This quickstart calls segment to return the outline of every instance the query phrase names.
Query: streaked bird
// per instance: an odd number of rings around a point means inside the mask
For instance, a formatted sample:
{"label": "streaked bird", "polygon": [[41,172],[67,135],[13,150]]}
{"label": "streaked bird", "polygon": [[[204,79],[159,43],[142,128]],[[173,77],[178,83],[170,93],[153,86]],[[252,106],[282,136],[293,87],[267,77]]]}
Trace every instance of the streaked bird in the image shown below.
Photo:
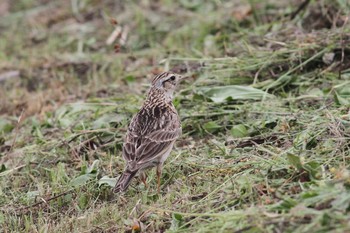
{"label": "streaked bird", "polygon": [[123,157],[126,162],[126,166],[124,171],[119,178],[113,192],[121,192],[126,191],[132,179],[136,174],[140,173],[140,178],[147,187],[145,170],[156,166],[158,194],[160,191],[160,180],[162,173],[163,164],[172,150],[174,143],[181,133],[181,124],[179,116],[172,102],[174,93],[177,86],[181,79],[180,75],[168,72],[164,72],[154,77],[146,99],[143,105],[139,111],[132,119],[129,125],[127,133],[124,140],[122,153]]}

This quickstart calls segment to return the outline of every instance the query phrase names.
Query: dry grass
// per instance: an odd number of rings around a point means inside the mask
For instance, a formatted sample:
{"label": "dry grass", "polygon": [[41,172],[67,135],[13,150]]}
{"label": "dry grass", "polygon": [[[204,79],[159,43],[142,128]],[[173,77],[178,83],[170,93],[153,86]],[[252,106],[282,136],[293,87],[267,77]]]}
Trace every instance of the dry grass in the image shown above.
{"label": "dry grass", "polygon": [[[0,221],[4,232],[292,232],[349,232],[350,188],[349,157],[350,57],[349,4],[345,1],[309,1],[290,3],[286,1],[181,1],[177,3],[169,1],[149,2],[81,1],[7,0],[0,3],[0,52],[0,209]],[[149,172],[150,187],[146,188],[136,180],[124,195],[115,195],[110,190],[125,164],[121,156],[122,139],[131,116],[137,111],[143,99],[151,76],[167,68],[191,77],[179,89],[174,103],[182,117],[183,135],[165,166],[160,196],[156,192],[154,171]]]}

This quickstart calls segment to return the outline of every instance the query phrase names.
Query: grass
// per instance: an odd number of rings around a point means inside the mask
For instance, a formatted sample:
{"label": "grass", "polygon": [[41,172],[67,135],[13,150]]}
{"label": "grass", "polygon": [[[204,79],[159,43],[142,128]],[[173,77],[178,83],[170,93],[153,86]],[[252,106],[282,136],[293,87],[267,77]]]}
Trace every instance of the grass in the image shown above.
{"label": "grass", "polygon": [[[17,0],[0,3],[0,11],[3,15],[0,24],[0,165],[0,222],[4,232],[263,232],[350,232],[349,108],[350,78],[349,18],[350,7],[347,1],[311,1],[292,18],[302,2],[278,1],[170,1],[117,3],[113,1],[76,1]],[[191,77],[179,87],[174,103],[182,118],[183,134],[165,165],[162,180],[162,193],[157,195],[154,170],[148,173],[148,189],[136,179],[124,195],[113,194],[111,189],[124,166],[121,149],[128,122],[141,106],[152,75],[167,68]],[[126,39],[115,38],[115,43],[107,45],[106,40],[119,25]],[[117,19],[117,25],[111,24],[111,18]]]}

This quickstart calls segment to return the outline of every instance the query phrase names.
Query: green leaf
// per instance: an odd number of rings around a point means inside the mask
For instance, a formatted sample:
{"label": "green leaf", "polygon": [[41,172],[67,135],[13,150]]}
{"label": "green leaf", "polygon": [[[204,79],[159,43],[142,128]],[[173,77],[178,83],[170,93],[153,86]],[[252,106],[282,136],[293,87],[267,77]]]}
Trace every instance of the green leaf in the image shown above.
{"label": "green leaf", "polygon": [[[5,222],[5,214],[1,213],[0,214],[0,223],[2,226]],[[7,216],[6,219],[7,221]]]}
{"label": "green leaf", "polygon": [[105,114],[100,117],[93,122],[92,123],[92,129],[95,129],[108,128],[112,122],[117,122],[117,123],[121,122],[124,118],[124,116],[123,115],[109,114]]}
{"label": "green leaf", "polygon": [[92,166],[88,166],[88,164],[86,164],[86,163],[81,166],[81,170],[80,175],[89,174],[94,174],[98,172],[98,170],[99,160],[94,160],[94,162],[90,165]]}
{"label": "green leaf", "polygon": [[300,157],[289,153],[288,155],[287,153],[287,158],[290,164],[299,170],[302,170],[303,168],[302,164],[301,163]]}
{"label": "green leaf", "polygon": [[266,86],[265,84],[262,88],[265,90],[273,89],[276,90],[280,88],[290,84],[294,82],[295,82],[296,78],[288,75],[283,75],[278,78],[278,79],[271,81],[273,82],[268,82]]}
{"label": "green leaf", "polygon": [[68,203],[67,202],[69,203],[72,202],[73,198],[73,197],[72,193],[68,193],[68,194],[63,196],[63,197],[64,202]]}
{"label": "green leaf", "polygon": [[318,179],[320,178],[321,168],[319,163],[315,161],[311,161],[309,162],[304,164],[303,167],[312,177],[313,178]]}
{"label": "green leaf", "polygon": [[324,226],[329,226],[327,225],[331,224],[332,218],[328,213],[323,213],[322,217],[320,221],[323,227]]}
{"label": "green leaf", "polygon": [[350,106],[350,83],[348,82],[344,82],[346,83],[343,83],[334,87],[335,91],[334,92],[334,97],[337,104],[346,106]]}
{"label": "green leaf", "polygon": [[300,194],[302,195],[300,195],[302,199],[312,198],[318,196],[318,193],[312,190],[311,191],[307,191],[303,193]]}
{"label": "green leaf", "polygon": [[345,212],[350,206],[350,196],[349,192],[341,192],[331,203],[332,207],[335,209]]}
{"label": "green leaf", "polygon": [[86,173],[89,174],[97,173],[98,170],[99,160],[94,160],[94,163],[93,161],[92,165],[87,168]]}
{"label": "green leaf", "polygon": [[0,173],[1,173],[7,170],[6,166],[3,164],[2,164],[0,168]]}
{"label": "green leaf", "polygon": [[128,84],[133,83],[137,80],[136,79],[135,76],[129,75],[124,78],[124,79]]}
{"label": "green leaf", "polygon": [[12,131],[14,127],[9,120],[1,118],[0,119],[0,133],[8,133]]}
{"label": "green leaf", "polygon": [[236,138],[239,138],[246,137],[248,134],[247,128],[242,124],[238,124],[240,125],[236,125],[232,127],[231,131],[230,131],[232,136]]}
{"label": "green leaf", "polygon": [[308,129],[297,134],[293,142],[294,147],[302,149],[311,149],[315,147],[317,145],[316,136],[318,133],[317,131],[313,131]]}
{"label": "green leaf", "polygon": [[181,214],[177,213],[173,213],[172,217],[171,228],[169,229],[174,230],[178,230],[183,224],[183,216]]}
{"label": "green leaf", "polygon": [[42,133],[40,128],[39,127],[35,127],[34,134],[35,135],[40,139],[43,139],[44,137]]}
{"label": "green leaf", "polygon": [[295,207],[298,203],[298,201],[294,200],[291,198],[288,197],[286,198],[282,201],[272,206],[271,207],[272,210],[282,210],[286,211],[285,210],[289,211],[291,208]]}
{"label": "green leaf", "polygon": [[349,96],[348,98],[344,98],[346,97],[340,94],[336,91],[335,90],[334,99],[335,97],[335,101],[338,105],[349,106],[350,106],[350,100]]}
{"label": "green leaf", "polygon": [[179,1],[182,6],[188,9],[193,10],[194,10],[201,6],[202,4],[200,0],[181,0]]}
{"label": "green leaf", "polygon": [[83,164],[81,167],[80,175],[88,174],[87,169],[88,169],[86,164]]}
{"label": "green leaf", "polygon": [[215,122],[213,121],[211,121],[206,123],[203,126],[203,127],[206,131],[210,133],[213,133],[222,127]]}
{"label": "green leaf", "polygon": [[110,178],[107,176],[103,176],[98,182],[99,186],[103,185],[104,184],[105,184],[111,187],[115,187],[117,180],[116,178]]}
{"label": "green leaf", "polygon": [[95,177],[95,175],[91,174],[83,174],[85,175],[81,175],[75,178],[70,181],[70,185],[74,187],[79,187],[84,185],[89,181]]}
{"label": "green leaf", "polygon": [[268,93],[250,86],[230,85],[227,86],[222,86],[207,88],[202,88],[198,90],[199,93],[204,96],[210,99],[215,103],[219,103],[223,102],[227,100],[260,100],[264,98],[270,98],[274,96]]}
{"label": "green leaf", "polygon": [[28,199],[33,199],[40,195],[40,192],[38,191],[28,191],[26,195]]}
{"label": "green leaf", "polygon": [[182,221],[183,217],[182,215],[178,213],[174,213],[173,216],[173,218],[179,221]]}
{"label": "green leaf", "polygon": [[83,192],[81,196],[79,196],[78,201],[78,205],[80,209],[85,209],[87,206],[89,197],[88,199],[88,196],[85,194]]}
{"label": "green leaf", "polygon": [[75,178],[70,181],[70,185],[74,187],[78,187],[83,185],[87,183],[90,180],[96,177],[98,172],[98,170],[99,160],[95,160],[90,167],[86,167],[86,165],[83,165],[81,168],[80,176],[79,176]]}

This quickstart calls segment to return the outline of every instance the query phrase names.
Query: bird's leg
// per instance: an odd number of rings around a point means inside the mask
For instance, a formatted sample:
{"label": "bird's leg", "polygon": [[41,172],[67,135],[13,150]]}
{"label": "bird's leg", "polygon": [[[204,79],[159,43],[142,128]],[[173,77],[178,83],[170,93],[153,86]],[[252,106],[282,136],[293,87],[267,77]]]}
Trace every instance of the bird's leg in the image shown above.
{"label": "bird's leg", "polygon": [[156,170],[157,176],[157,189],[159,195],[160,193],[160,181],[162,173],[162,164],[159,164],[157,167],[157,172]]}
{"label": "bird's leg", "polygon": [[146,189],[148,188],[147,182],[145,181],[147,181],[147,177],[145,173],[144,172],[140,172],[140,179],[143,183]]}

